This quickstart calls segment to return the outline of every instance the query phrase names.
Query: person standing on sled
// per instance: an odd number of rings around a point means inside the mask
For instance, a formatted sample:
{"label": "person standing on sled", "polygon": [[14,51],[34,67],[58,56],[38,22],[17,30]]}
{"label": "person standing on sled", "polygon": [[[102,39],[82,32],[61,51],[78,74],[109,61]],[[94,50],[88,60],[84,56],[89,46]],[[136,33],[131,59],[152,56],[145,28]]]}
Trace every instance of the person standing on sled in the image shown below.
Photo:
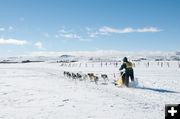
{"label": "person standing on sled", "polygon": [[125,72],[123,78],[123,82],[128,88],[129,84],[129,76],[131,79],[131,81],[134,81],[134,74],[133,67],[132,63],[128,61],[127,57],[124,57],[123,59],[123,63],[120,68],[119,70],[121,71],[121,70],[125,69]]}

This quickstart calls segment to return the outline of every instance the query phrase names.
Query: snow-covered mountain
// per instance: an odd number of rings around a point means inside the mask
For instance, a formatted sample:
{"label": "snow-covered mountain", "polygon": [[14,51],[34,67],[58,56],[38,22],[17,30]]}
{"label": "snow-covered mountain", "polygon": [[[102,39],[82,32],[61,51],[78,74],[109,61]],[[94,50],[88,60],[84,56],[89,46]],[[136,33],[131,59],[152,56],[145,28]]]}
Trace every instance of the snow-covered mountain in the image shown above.
{"label": "snow-covered mountain", "polygon": [[122,58],[126,56],[127,57],[131,60],[136,61],[141,61],[145,60],[150,61],[171,61],[171,60],[175,61],[179,61],[180,59],[180,53],[178,50],[177,52],[163,53],[159,52],[155,52],[147,53],[148,52],[140,53],[125,53],[120,55],[116,55],[112,56],[113,55],[107,56],[103,56],[103,54],[100,56],[88,56],[74,55],[76,56],[66,54],[59,56],[24,56],[16,57],[0,58],[0,61],[3,62],[3,61],[10,62],[20,62],[28,60],[31,61],[49,61],[53,62],[60,61],[65,61],[69,62],[74,61],[97,61],[95,62],[104,61],[114,61],[118,62],[122,60]]}

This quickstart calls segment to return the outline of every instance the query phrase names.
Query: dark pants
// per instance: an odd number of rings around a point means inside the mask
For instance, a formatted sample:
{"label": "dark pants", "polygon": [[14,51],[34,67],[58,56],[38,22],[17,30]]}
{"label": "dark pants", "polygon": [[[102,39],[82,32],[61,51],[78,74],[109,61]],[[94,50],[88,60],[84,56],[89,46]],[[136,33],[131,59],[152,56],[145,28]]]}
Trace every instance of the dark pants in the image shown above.
{"label": "dark pants", "polygon": [[123,77],[123,82],[128,88],[129,84],[129,76],[131,79],[131,81],[134,81],[134,76],[133,72],[128,72],[130,73],[125,73]]}

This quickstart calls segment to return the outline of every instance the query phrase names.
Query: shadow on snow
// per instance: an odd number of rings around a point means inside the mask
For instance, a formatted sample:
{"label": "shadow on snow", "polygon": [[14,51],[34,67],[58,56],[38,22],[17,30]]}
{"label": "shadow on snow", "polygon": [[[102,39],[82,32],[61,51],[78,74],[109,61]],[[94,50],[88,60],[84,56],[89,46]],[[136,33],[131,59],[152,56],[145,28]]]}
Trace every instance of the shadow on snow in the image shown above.
{"label": "shadow on snow", "polygon": [[161,89],[152,88],[146,87],[143,86],[143,87],[138,86],[138,78],[135,78],[135,81],[129,84],[131,88],[132,87],[133,89],[133,87],[137,89],[147,90],[152,91],[163,93],[180,93],[178,92],[169,90]]}
{"label": "shadow on snow", "polygon": [[179,93],[179,92],[167,90],[161,89],[152,88],[144,87],[134,87],[137,89],[149,90],[162,93]]}

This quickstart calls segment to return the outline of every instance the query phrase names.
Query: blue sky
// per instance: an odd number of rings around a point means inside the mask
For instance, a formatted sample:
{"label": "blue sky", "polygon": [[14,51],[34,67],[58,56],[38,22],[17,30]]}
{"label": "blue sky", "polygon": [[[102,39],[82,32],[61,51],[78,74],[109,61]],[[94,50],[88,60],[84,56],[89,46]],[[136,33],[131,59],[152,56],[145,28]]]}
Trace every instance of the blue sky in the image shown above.
{"label": "blue sky", "polygon": [[26,55],[36,52],[46,53],[49,52],[61,52],[84,51],[110,50],[131,52],[150,51],[160,51],[167,52],[180,50],[179,46],[180,42],[180,0],[28,0],[0,0],[0,57]]}

